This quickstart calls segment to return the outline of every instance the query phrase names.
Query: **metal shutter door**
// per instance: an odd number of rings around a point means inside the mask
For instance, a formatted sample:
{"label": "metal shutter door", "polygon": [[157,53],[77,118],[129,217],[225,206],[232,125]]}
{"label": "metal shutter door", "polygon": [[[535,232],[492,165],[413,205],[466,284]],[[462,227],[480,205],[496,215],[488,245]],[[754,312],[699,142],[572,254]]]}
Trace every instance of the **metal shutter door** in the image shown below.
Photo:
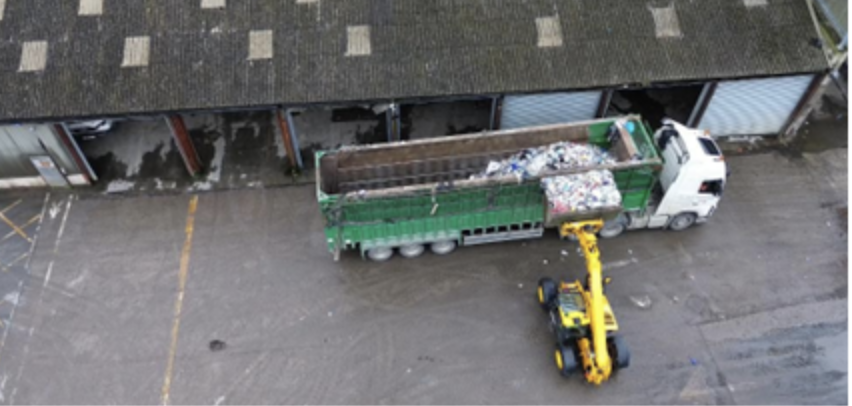
{"label": "metal shutter door", "polygon": [[596,117],[597,110],[601,95],[600,90],[590,92],[559,93],[532,95],[505,96],[503,103],[501,117],[501,129],[507,129],[552,124],[565,123],[592,119]]}
{"label": "metal shutter door", "polygon": [[698,127],[709,130],[713,136],[741,135],[775,135],[779,133],[807,90],[814,75],[720,82]]}

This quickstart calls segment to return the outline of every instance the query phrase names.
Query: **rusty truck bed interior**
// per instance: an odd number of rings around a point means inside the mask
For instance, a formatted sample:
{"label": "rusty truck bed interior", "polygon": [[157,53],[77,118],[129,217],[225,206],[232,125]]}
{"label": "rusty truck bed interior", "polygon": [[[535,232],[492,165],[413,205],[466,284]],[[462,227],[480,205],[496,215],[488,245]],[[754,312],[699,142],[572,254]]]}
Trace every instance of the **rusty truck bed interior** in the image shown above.
{"label": "rusty truck bed interior", "polygon": [[[557,125],[433,139],[406,143],[399,143],[342,149],[322,156],[319,163],[319,173],[322,191],[327,194],[347,193],[356,191],[392,188],[411,185],[463,180],[485,169],[490,161],[506,158],[527,148],[543,146],[564,141],[587,143],[589,139],[588,127],[584,125],[571,126]],[[622,137],[626,142],[618,142],[613,147],[616,156],[620,161],[628,159],[630,149],[636,150],[631,138],[622,131]]]}

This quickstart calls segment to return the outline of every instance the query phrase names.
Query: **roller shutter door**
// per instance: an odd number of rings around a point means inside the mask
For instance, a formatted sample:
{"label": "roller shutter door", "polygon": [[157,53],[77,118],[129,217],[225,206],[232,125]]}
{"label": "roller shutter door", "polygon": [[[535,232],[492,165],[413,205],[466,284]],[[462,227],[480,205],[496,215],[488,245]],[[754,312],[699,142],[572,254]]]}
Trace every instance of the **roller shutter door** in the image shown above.
{"label": "roller shutter door", "polygon": [[602,93],[598,91],[590,92],[555,93],[545,94],[508,96],[504,97],[501,116],[501,128],[509,129],[541,125],[564,123],[586,120],[595,118]]}
{"label": "roller shutter door", "polygon": [[709,130],[713,136],[748,135],[775,135],[779,133],[806,92],[814,77],[813,75],[720,82],[698,127]]}

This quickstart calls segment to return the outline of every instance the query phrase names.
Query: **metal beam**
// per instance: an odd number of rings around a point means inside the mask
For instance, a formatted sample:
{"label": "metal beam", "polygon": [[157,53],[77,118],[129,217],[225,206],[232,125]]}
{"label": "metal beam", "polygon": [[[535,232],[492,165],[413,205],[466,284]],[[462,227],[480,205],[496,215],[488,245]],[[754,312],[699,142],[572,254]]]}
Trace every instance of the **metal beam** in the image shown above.
{"label": "metal beam", "polygon": [[687,121],[686,126],[691,127],[697,127],[700,123],[713,97],[718,86],[718,82],[707,82],[704,86],[689,118]]}
{"label": "metal beam", "polygon": [[188,133],[184,120],[181,115],[176,114],[165,117],[170,128],[173,137],[187,169],[190,175],[194,177],[200,174],[202,168],[197,153]]}
{"label": "metal beam", "polygon": [[282,113],[281,109],[276,109],[276,120],[280,130],[283,144],[289,160],[292,167],[301,169],[300,161],[297,157],[298,153],[293,144],[293,139],[289,123],[289,109],[286,113]]}
{"label": "metal beam", "polygon": [[295,126],[292,116],[292,109],[287,109],[285,112],[285,116],[287,124],[288,129],[291,137],[290,138],[294,151],[294,155],[296,160],[297,166],[300,170],[304,168],[303,158],[302,160],[300,145],[299,140],[299,135]]}
{"label": "metal beam", "polygon": [[64,123],[54,125],[54,130],[60,140],[66,147],[81,173],[89,184],[99,179],[79,147],[75,139],[69,134],[71,134]]}
{"label": "metal beam", "polygon": [[611,102],[614,90],[611,89],[607,90],[602,90],[601,96],[598,108],[597,107],[596,118],[601,118],[605,117],[609,109],[609,106]]}

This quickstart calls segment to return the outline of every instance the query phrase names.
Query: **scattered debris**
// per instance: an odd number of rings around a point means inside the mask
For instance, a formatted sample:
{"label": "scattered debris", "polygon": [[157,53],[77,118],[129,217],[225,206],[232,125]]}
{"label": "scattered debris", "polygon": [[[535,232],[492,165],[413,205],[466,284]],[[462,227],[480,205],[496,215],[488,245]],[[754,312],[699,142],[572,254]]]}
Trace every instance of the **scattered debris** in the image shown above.
{"label": "scattered debris", "polygon": [[568,251],[566,250],[561,250],[561,255],[565,257],[568,257],[569,255]]}
{"label": "scattered debris", "polygon": [[106,192],[107,194],[114,193],[119,193],[124,192],[130,190],[135,186],[135,182],[131,182],[124,180],[114,180],[108,184]]}
{"label": "scattered debris", "polygon": [[333,316],[333,312],[331,311],[328,312],[328,317],[332,317]]}
{"label": "scattered debris", "polygon": [[642,296],[637,296],[639,297],[631,296],[630,297],[631,301],[637,306],[642,309],[646,309],[650,307],[652,303],[651,299],[648,295],[644,295]]}
{"label": "scattered debris", "polygon": [[697,360],[694,358],[690,357],[690,362],[693,366],[697,366],[699,364],[698,360]]}
{"label": "scattered debris", "polygon": [[628,249],[628,251],[629,255],[633,255],[633,253],[632,249]]}
{"label": "scattered debris", "polygon": [[411,371],[411,368],[408,368],[406,371],[406,373],[411,373],[412,369]]}
{"label": "scattered debris", "polygon": [[679,301],[679,300],[678,296],[673,296],[673,299],[672,297],[673,302],[678,303]]}
{"label": "scattered debris", "polygon": [[209,349],[214,352],[217,352],[222,350],[226,348],[226,343],[223,341],[216,339],[218,340],[214,340],[210,341],[209,345]]}
{"label": "scattered debris", "polygon": [[521,283],[519,283],[518,286],[519,289],[523,289],[523,284]]}
{"label": "scattered debris", "polygon": [[544,265],[547,265],[548,264],[548,260],[546,259],[544,259],[543,262]]}

